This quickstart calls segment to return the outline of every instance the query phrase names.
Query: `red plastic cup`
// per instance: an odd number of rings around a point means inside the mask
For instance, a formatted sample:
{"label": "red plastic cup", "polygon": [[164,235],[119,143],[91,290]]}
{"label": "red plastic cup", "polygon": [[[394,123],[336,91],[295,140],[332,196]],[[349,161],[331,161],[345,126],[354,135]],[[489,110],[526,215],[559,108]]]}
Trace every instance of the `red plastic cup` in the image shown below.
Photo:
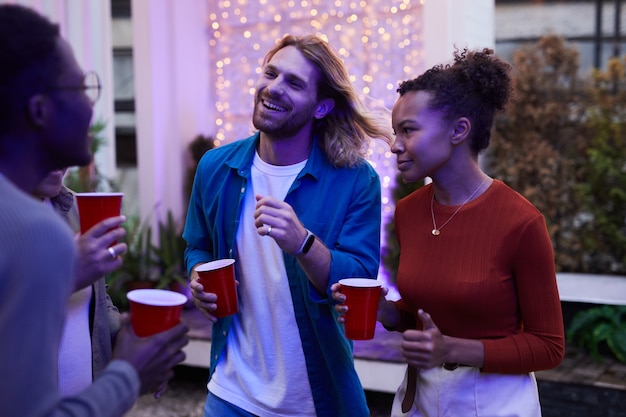
{"label": "red plastic cup", "polygon": [[140,337],[146,337],[169,329],[177,325],[180,321],[181,312],[184,304],[187,302],[187,297],[180,293],[168,290],[154,289],[140,289],[130,291],[126,294],[130,304],[130,321],[136,335]]}
{"label": "red plastic cup", "polygon": [[348,310],[344,315],[344,327],[346,337],[353,340],[368,340],[374,338],[379,299],[381,288],[381,282],[374,279],[362,278],[347,278],[339,280],[341,287],[341,292],[345,295],[346,299],[344,304],[348,306]]}
{"label": "red plastic cup", "polygon": [[121,208],[123,193],[94,192],[92,193],[77,193],[76,197],[79,215],[81,233],[85,233],[95,225],[101,221],[107,218],[119,216],[121,212]]}
{"label": "red plastic cup", "polygon": [[231,315],[237,313],[238,307],[234,269],[235,259],[222,259],[198,265],[195,269],[199,276],[198,280],[202,285],[205,292],[217,294],[217,309],[212,314],[219,318]]}

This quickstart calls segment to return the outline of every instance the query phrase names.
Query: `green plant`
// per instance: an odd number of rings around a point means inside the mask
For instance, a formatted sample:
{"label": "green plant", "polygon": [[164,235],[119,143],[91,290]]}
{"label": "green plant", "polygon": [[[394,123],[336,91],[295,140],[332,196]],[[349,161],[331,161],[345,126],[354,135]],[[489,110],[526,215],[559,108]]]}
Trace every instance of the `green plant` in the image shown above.
{"label": "green plant", "polygon": [[[141,224],[138,217],[129,217],[122,226],[126,231],[126,241],[128,248],[127,252],[123,256],[123,263],[120,268],[110,273],[106,277],[106,282],[108,286],[108,292],[114,303],[122,312],[128,309],[128,302],[125,295],[128,290],[130,283],[140,281],[151,281],[149,272],[150,268],[150,257],[146,255],[149,251],[148,247],[151,237],[151,231]],[[147,282],[146,287],[152,287],[153,283]]]}
{"label": "green plant", "polygon": [[150,244],[150,253],[152,261],[152,265],[157,272],[157,279],[156,288],[168,288],[172,283],[176,283],[187,286],[187,274],[184,265],[184,255],[186,244],[181,232],[175,223],[172,212],[168,211],[165,223],[160,222],[158,226],[159,240],[159,245]]}
{"label": "green plant", "polygon": [[101,174],[93,158],[101,148],[107,144],[107,140],[103,135],[106,125],[105,121],[99,120],[93,123],[89,129],[89,134],[92,138],[91,146],[90,150],[92,157],[91,163],[82,167],[76,167],[70,168],[64,178],[64,185],[76,192],[85,192],[115,190],[119,187],[110,179]]}
{"label": "green plant", "polygon": [[146,223],[141,223],[137,217],[128,219],[123,226],[127,233],[126,242],[129,250],[123,255],[123,264],[119,269],[109,274],[106,278],[109,289],[109,294],[117,307],[124,311],[127,307],[126,292],[134,287],[143,287],[165,289],[170,289],[177,284],[185,288],[187,284],[187,275],[184,266],[184,252],[186,244],[171,212],[167,212],[166,221],[158,223],[156,244],[153,240],[153,229]]}
{"label": "green plant", "polygon": [[528,199],[544,214],[554,249],[557,271],[626,275],[626,167],[626,77],[623,62],[616,60],[610,61],[607,72],[595,71],[589,76],[578,75],[579,52],[556,35],[542,37],[537,43],[518,49],[514,54],[513,66],[514,70],[515,98],[504,114],[496,118],[491,146],[486,154],[486,170],[494,177],[501,179]]}
{"label": "green plant", "polygon": [[578,164],[585,156],[585,148],[589,140],[589,131],[584,129],[585,115],[589,100],[587,87],[578,76],[578,51],[558,36],[546,36],[535,43],[519,48],[513,56],[515,96],[503,115],[497,116],[491,144],[486,154],[486,168],[491,175],[502,180],[527,198],[544,214],[554,249],[557,269],[566,272],[583,272],[579,262],[582,256],[582,244],[578,238],[577,223],[581,204],[575,189],[578,179]]}
{"label": "green plant", "polygon": [[603,305],[579,312],[573,319],[567,331],[567,339],[576,345],[589,351],[592,357],[599,361],[602,358],[601,351],[606,346],[616,359],[623,363],[626,363],[626,306]]}
{"label": "green plant", "polygon": [[591,273],[626,273],[626,78],[626,61],[615,58],[609,61],[607,71],[597,71],[592,72],[594,105],[589,111],[588,126],[594,134],[586,150],[586,157],[581,162],[581,170],[584,174],[584,181],[579,182],[577,188],[581,201],[583,210],[590,215],[581,219],[581,234],[582,245],[585,252],[585,268]]}

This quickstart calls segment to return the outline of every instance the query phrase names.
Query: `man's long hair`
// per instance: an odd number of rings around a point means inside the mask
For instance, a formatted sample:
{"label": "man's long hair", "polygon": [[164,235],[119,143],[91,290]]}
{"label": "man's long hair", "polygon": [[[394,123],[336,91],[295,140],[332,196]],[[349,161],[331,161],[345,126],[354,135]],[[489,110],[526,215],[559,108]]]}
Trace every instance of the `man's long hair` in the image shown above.
{"label": "man's long hair", "polygon": [[320,78],[317,88],[317,99],[333,98],[335,102],[335,106],[331,112],[323,118],[315,121],[314,132],[331,163],[337,167],[346,166],[352,166],[360,162],[365,156],[370,143],[372,139],[381,139],[391,145],[393,139],[390,119],[381,114],[369,111],[357,95],[343,62],[333,48],[326,42],[317,36],[311,35],[302,36],[286,35],[278,43],[265,57],[264,64],[270,61],[273,56],[281,49],[288,46],[294,46],[319,70]]}

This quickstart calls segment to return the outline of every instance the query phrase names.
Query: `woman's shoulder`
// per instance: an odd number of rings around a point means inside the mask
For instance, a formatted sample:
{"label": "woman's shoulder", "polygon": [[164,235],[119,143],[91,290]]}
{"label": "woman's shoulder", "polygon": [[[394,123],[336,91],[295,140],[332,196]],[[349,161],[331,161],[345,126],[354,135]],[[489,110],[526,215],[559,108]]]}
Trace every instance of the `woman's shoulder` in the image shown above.
{"label": "woman's shoulder", "polygon": [[529,216],[533,216],[542,215],[540,211],[534,206],[534,204],[519,192],[508,185],[503,181],[499,179],[494,179],[491,192],[491,204],[496,204],[500,210],[512,214],[520,215],[520,214],[525,213]]}

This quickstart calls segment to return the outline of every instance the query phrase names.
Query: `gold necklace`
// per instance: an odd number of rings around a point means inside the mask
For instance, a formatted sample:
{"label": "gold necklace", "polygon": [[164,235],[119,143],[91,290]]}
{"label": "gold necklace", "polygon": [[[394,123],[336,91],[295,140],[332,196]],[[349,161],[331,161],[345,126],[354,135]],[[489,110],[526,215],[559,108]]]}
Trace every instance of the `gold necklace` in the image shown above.
{"label": "gold necklace", "polygon": [[433,193],[431,200],[431,215],[433,226],[433,228],[431,232],[433,236],[439,236],[441,233],[441,229],[451,221],[454,216],[458,213],[465,204],[471,200],[474,196],[482,187],[489,177],[486,177],[481,183],[475,191],[464,201],[446,221],[439,227],[437,227],[435,220],[433,205],[434,207],[434,188]]}

